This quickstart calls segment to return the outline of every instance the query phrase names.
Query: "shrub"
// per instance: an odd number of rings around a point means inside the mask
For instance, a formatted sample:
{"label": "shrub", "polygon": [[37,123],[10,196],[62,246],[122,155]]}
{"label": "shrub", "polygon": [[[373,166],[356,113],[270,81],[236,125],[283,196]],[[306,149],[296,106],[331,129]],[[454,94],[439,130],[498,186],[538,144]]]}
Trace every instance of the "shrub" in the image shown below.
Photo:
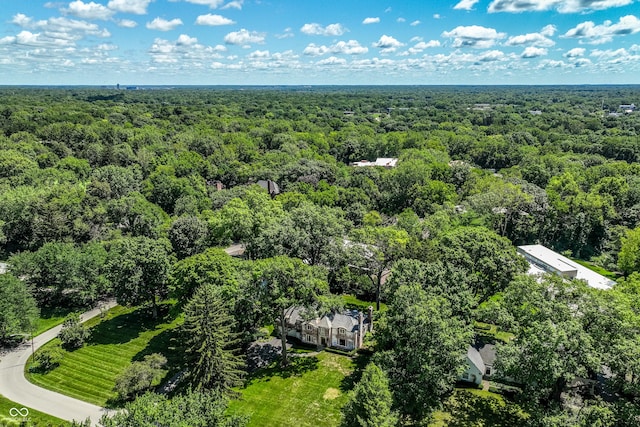
{"label": "shrub", "polygon": [[77,313],[71,313],[65,318],[62,329],[58,336],[62,342],[62,347],[68,350],[73,350],[82,347],[90,335],[90,331],[80,322],[80,315]]}
{"label": "shrub", "polygon": [[116,383],[114,389],[122,400],[126,400],[136,396],[150,389],[153,385],[159,381],[163,373],[162,368],[167,362],[166,358],[162,354],[155,353],[144,357],[143,361],[134,362],[121,374],[116,379]]}
{"label": "shrub", "polygon": [[64,352],[60,346],[57,345],[55,346],[46,347],[36,353],[34,357],[34,364],[30,367],[30,371],[34,372],[45,373],[51,370],[59,365],[62,360],[64,356]]}

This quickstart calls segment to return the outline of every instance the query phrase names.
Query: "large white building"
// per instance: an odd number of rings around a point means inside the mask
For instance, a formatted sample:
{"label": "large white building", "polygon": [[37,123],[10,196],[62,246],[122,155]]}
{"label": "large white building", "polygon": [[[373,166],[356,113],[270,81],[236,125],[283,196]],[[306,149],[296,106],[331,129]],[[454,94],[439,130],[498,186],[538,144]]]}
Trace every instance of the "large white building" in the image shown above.
{"label": "large white building", "polygon": [[605,277],[577,263],[562,255],[557,253],[546,247],[541,245],[525,245],[523,246],[518,246],[517,250],[530,264],[529,274],[536,275],[547,273],[554,273],[572,279],[580,279],[585,280],[590,287],[607,290],[614,286],[616,282]]}

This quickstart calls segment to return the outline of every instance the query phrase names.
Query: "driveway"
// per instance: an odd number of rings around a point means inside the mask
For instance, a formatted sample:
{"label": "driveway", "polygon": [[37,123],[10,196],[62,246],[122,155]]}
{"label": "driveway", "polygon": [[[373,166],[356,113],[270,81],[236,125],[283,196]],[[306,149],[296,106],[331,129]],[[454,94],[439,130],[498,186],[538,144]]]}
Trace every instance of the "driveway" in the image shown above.
{"label": "driveway", "polygon": [[[91,419],[92,425],[97,426],[99,420],[103,414],[107,413],[106,409],[51,391],[41,388],[27,381],[24,375],[25,365],[32,352],[31,340],[12,351],[4,355],[0,361],[0,394],[12,401],[68,421],[76,420],[83,421],[87,418]],[[33,342],[35,350],[57,336],[63,325],[59,325],[35,337]],[[82,314],[81,318],[83,322],[100,314],[100,307],[99,307]],[[116,305],[115,301],[110,301],[102,304],[102,309],[109,309]],[[10,414],[1,414],[6,417]]]}

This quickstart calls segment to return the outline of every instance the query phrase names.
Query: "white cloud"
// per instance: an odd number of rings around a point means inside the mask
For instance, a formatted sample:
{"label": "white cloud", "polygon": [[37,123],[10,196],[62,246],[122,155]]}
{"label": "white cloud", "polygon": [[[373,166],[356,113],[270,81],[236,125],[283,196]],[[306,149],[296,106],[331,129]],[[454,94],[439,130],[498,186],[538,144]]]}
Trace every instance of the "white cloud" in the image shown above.
{"label": "white cloud", "polygon": [[634,34],[640,32],[640,20],[631,14],[620,18],[618,23],[614,24],[610,21],[606,21],[601,25],[595,25],[594,21],[589,21],[581,23],[566,32],[563,37],[568,38],[577,38],[592,44],[601,44],[611,41],[616,36]]}
{"label": "white cloud", "polygon": [[421,21],[420,20],[416,20],[412,22],[411,21],[410,26],[417,26],[421,24]]}
{"label": "white cloud", "polygon": [[357,40],[349,40],[348,42],[340,41],[335,44],[330,46],[318,45],[311,43],[304,49],[303,53],[308,56],[321,56],[330,53],[336,54],[357,55],[363,54],[368,52],[368,48],[361,45]]}
{"label": "white cloud", "polygon": [[372,44],[374,47],[379,48],[381,53],[384,54],[395,52],[399,47],[404,46],[404,44],[394,38],[394,37],[386,35],[382,35],[378,41]]}
{"label": "white cloud", "polygon": [[10,22],[19,26],[24,27],[30,26],[32,22],[32,18],[20,13],[19,13],[14,16]]}
{"label": "white cloud", "polygon": [[542,29],[540,32],[540,34],[544,36],[549,37],[553,36],[557,30],[558,29],[554,26],[556,25],[549,24],[542,28]]}
{"label": "white cloud", "polygon": [[474,25],[470,26],[459,26],[448,32],[446,31],[442,33],[442,37],[453,38],[453,47],[458,48],[464,47],[481,48],[490,48],[495,44],[497,40],[504,38],[507,34],[503,33],[498,33],[495,29]]}
{"label": "white cloud", "polygon": [[501,61],[505,60],[506,56],[502,51],[497,50],[493,50],[481,54],[477,59],[478,62],[488,62]]}
{"label": "white cloud", "polygon": [[555,33],[556,29],[553,25],[548,25],[542,29],[540,33],[530,33],[522,35],[513,36],[508,39],[505,44],[509,46],[519,46],[524,45],[542,47],[550,47],[555,45],[555,42],[546,36],[551,36]]}
{"label": "white cloud", "polygon": [[623,63],[636,62],[640,61],[640,55],[631,53],[622,47],[618,49],[614,50],[613,49],[603,50],[596,49],[591,52],[590,56],[597,58],[599,61],[603,61],[609,64],[619,64]]}
{"label": "white cloud", "polygon": [[415,54],[423,52],[426,49],[438,47],[442,46],[438,40],[431,40],[428,42],[421,41],[406,51],[410,54]]}
{"label": "white cloud", "polygon": [[368,17],[363,20],[362,24],[372,24],[381,22],[379,17]]}
{"label": "white cloud", "polygon": [[209,14],[203,15],[198,16],[195,22],[198,25],[217,26],[221,26],[235,24],[233,20],[227,18],[220,15],[215,14]]}
{"label": "white cloud", "polygon": [[316,62],[318,63],[315,64],[323,66],[334,65],[344,65],[348,64],[346,60],[342,58],[338,58],[334,56],[333,56],[326,59]]}
{"label": "white cloud", "polygon": [[134,14],[143,15],[147,13],[147,6],[154,0],[110,0],[108,4],[108,8],[118,12],[126,13],[130,13]]}
{"label": "white cloud", "polygon": [[308,23],[310,24],[305,24],[301,27],[300,31],[305,34],[310,35],[336,36],[340,36],[346,32],[346,30],[341,24],[337,23],[331,24],[324,27],[322,25],[315,23]]}
{"label": "white cloud", "polygon": [[473,6],[480,1],[478,0],[462,0],[452,8],[456,10],[465,10],[469,11],[472,10]]}
{"label": "white cloud", "polygon": [[561,13],[573,13],[594,10],[603,10],[615,7],[625,6],[631,4],[635,0],[525,0],[493,0],[488,9],[489,12],[508,12],[515,13],[535,11],[541,11],[556,10]]}
{"label": "white cloud", "polygon": [[295,35],[293,32],[292,28],[289,27],[285,29],[283,33],[279,34],[275,34],[274,37],[278,39],[283,39],[295,37]]}
{"label": "white cloud", "polygon": [[147,29],[162,31],[170,31],[174,29],[183,24],[183,22],[178,18],[173,19],[169,21],[159,17],[157,17],[152,21],[147,23],[146,26]]}
{"label": "white cloud", "polygon": [[225,44],[240,45],[249,45],[257,43],[259,44],[264,43],[266,37],[264,33],[260,33],[255,31],[249,31],[245,29],[241,29],[240,31],[228,33],[224,38]]}
{"label": "white cloud", "polygon": [[212,9],[215,9],[223,5],[224,1],[225,0],[183,0],[186,2],[193,4],[199,5],[208,6]]}
{"label": "white cloud", "polygon": [[439,14],[434,14],[433,17],[435,19],[441,19],[441,15]]}
{"label": "white cloud", "polygon": [[181,34],[175,41],[171,41],[163,39],[156,38],[149,51],[154,63],[163,64],[166,66],[178,66],[187,69],[200,69],[205,68],[207,63],[213,59],[222,59],[220,52],[226,51],[224,46],[219,46],[213,47],[200,44],[197,38],[185,34]]}
{"label": "white cloud", "polygon": [[547,56],[548,52],[546,48],[541,48],[533,46],[530,46],[525,48],[521,55],[522,58],[534,58],[542,56]]}
{"label": "white cloud", "polygon": [[567,58],[574,58],[584,56],[586,49],[582,48],[573,48],[565,53],[563,56]]}
{"label": "white cloud", "polygon": [[257,50],[246,56],[250,59],[267,59],[271,57],[269,50],[259,51],[261,50]]}
{"label": "white cloud", "polygon": [[126,28],[134,28],[138,25],[135,21],[127,19],[123,19],[117,22],[117,24],[118,26]]}
{"label": "white cloud", "polygon": [[221,9],[232,9],[232,8],[236,9],[241,10],[244,2],[244,0],[236,0],[232,1],[223,6]]}
{"label": "white cloud", "polygon": [[399,23],[403,23],[406,22],[406,19],[402,17],[400,17],[395,20]]}
{"label": "white cloud", "polygon": [[70,3],[68,8],[62,10],[65,12],[83,19],[91,19],[108,20],[113,16],[115,12],[101,4],[92,2],[86,3],[80,0],[77,0]]}

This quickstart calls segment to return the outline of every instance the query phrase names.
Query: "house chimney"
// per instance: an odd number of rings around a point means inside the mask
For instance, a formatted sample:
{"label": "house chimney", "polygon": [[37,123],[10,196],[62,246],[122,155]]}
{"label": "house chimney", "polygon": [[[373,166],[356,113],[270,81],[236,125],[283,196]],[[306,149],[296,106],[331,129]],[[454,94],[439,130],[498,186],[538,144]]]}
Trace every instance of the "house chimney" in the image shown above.
{"label": "house chimney", "polygon": [[373,332],[373,306],[369,306],[368,309],[368,320],[369,324],[368,329],[369,327],[369,332]]}

